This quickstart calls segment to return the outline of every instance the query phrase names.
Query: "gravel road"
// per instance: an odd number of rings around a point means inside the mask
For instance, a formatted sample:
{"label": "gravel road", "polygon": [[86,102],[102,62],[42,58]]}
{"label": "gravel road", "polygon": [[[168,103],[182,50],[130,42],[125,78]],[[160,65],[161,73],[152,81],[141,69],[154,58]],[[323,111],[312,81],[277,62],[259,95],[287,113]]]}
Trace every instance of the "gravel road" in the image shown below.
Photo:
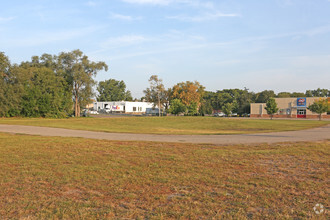
{"label": "gravel road", "polygon": [[298,131],[279,132],[250,134],[228,135],[165,135],[143,134],[117,133],[97,132],[91,131],[75,130],[56,128],[15,125],[6,125],[0,124],[0,132],[46,136],[75,137],[110,140],[131,141],[145,141],[168,142],[195,143],[201,143],[218,145],[235,144],[271,143],[284,142],[313,141],[317,141],[330,139],[330,124],[322,127]]}

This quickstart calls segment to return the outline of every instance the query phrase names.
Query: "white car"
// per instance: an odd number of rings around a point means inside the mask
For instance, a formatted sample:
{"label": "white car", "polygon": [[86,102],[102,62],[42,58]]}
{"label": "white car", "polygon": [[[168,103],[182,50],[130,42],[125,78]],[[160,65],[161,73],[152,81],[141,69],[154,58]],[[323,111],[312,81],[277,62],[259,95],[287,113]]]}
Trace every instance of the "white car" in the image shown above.
{"label": "white car", "polygon": [[91,112],[90,110],[90,114],[100,114],[96,111],[92,110]]}
{"label": "white car", "polygon": [[214,116],[217,117],[225,117],[226,115],[222,112],[218,112],[220,113],[215,113]]}

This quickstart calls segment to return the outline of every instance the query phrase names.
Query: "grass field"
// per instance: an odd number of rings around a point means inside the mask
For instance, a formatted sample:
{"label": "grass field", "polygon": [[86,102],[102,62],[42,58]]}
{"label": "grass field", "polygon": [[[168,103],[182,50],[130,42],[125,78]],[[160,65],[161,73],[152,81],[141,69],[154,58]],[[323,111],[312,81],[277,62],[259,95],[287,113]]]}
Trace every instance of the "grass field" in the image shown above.
{"label": "grass field", "polygon": [[199,135],[214,134],[237,134],[254,133],[267,132],[286,131],[299,130],[316,127],[328,124],[330,123],[329,121],[305,120],[271,120],[267,119],[263,120],[255,119],[235,119],[208,117],[131,117],[121,117],[119,118],[81,118],[59,119],[27,118],[0,118],[0,124],[14,124],[40,126],[63,128],[85,130],[110,132],[133,133],[166,134],[195,134]]}
{"label": "grass field", "polygon": [[320,203],[329,208],[329,167],[330,141],[311,143],[302,143],[247,146],[243,145],[219,147],[210,145],[168,144],[141,142],[122,142],[69,138],[44,137],[6,134],[0,133],[0,219],[49,219],[104,219],[108,218],[129,219],[260,219],[303,219],[307,218],[330,219],[327,211],[319,216],[312,211],[315,204]]}

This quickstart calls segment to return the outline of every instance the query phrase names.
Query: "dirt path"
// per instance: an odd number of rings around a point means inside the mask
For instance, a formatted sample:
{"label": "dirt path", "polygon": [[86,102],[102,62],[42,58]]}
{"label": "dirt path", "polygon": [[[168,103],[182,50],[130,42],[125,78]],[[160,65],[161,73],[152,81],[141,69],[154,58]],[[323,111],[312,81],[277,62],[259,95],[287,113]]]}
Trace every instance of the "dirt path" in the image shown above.
{"label": "dirt path", "polygon": [[48,136],[75,137],[110,140],[131,141],[145,141],[168,142],[197,143],[205,143],[218,145],[231,144],[241,144],[264,143],[289,142],[306,141],[318,141],[328,139],[330,139],[330,124],[325,126],[306,130],[283,132],[265,133],[251,134],[229,135],[164,135],[142,134],[112,133],[75,130],[56,128],[29,126],[15,125],[4,125],[0,124],[0,132],[35,135]]}

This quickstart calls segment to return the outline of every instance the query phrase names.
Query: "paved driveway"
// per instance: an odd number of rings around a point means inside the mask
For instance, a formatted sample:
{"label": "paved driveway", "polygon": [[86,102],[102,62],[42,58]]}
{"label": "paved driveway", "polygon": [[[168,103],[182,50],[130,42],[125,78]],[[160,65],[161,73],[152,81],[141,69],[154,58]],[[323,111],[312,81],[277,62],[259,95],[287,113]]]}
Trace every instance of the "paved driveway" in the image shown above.
{"label": "paved driveway", "polygon": [[311,129],[298,131],[280,132],[266,133],[231,135],[165,135],[143,134],[116,133],[98,132],[57,128],[29,126],[15,125],[6,125],[0,124],[0,132],[15,133],[34,135],[49,136],[71,137],[75,137],[110,140],[131,141],[145,141],[168,142],[197,143],[203,143],[219,145],[230,144],[241,144],[264,143],[288,142],[307,141],[317,141],[330,139],[330,124],[325,126]]}

